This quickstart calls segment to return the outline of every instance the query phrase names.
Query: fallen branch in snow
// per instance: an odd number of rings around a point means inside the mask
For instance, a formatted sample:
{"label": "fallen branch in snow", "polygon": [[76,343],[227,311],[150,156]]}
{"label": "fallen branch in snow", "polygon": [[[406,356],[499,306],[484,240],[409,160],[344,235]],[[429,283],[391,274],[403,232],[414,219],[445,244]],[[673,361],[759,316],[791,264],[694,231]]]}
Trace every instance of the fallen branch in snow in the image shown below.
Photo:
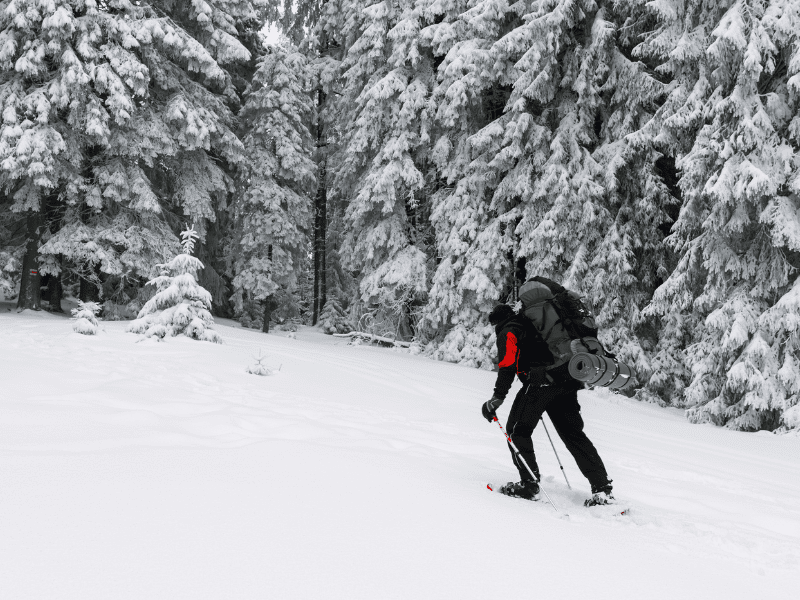
{"label": "fallen branch in snow", "polygon": [[363,332],[353,332],[341,334],[331,334],[335,337],[344,337],[357,338],[366,341],[373,342],[386,347],[396,347],[409,348],[411,344],[408,342],[393,340],[389,338]]}

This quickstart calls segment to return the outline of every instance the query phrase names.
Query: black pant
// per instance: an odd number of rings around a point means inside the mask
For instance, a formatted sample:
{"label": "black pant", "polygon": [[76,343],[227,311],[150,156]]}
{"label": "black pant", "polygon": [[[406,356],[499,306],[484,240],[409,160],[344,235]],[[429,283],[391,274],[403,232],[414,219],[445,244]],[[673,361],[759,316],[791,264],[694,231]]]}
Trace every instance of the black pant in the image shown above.
{"label": "black pant", "polygon": [[[531,437],[534,429],[545,412],[548,414],[558,434],[575,460],[581,472],[589,481],[593,488],[602,487],[608,480],[606,469],[596,449],[583,431],[584,426],[577,398],[577,391],[556,387],[531,387],[522,388],[515,398],[507,423],[507,431],[523,458],[538,478],[539,474]],[[514,463],[517,467],[522,480],[529,480],[531,476],[509,445]]]}

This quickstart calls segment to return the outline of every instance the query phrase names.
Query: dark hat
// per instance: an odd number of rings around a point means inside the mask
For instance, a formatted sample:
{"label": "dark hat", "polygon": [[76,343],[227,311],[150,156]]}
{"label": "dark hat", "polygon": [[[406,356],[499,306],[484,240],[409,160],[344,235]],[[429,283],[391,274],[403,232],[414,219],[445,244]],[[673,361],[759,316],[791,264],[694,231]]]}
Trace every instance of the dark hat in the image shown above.
{"label": "dark hat", "polygon": [[516,314],[513,308],[506,304],[497,304],[491,312],[488,318],[491,325],[495,326],[512,317]]}

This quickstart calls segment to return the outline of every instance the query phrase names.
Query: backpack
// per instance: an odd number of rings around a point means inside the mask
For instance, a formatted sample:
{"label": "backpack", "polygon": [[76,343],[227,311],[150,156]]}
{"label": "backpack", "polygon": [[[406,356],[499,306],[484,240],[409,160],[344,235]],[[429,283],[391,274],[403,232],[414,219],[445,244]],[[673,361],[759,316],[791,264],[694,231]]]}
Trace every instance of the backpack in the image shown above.
{"label": "backpack", "polygon": [[534,277],[523,285],[518,292],[523,306],[522,312],[532,323],[547,345],[554,359],[554,363],[548,369],[555,369],[567,363],[575,353],[582,351],[595,352],[602,351],[602,347],[597,340],[598,330],[592,313],[585,305],[579,295],[544,277]]}

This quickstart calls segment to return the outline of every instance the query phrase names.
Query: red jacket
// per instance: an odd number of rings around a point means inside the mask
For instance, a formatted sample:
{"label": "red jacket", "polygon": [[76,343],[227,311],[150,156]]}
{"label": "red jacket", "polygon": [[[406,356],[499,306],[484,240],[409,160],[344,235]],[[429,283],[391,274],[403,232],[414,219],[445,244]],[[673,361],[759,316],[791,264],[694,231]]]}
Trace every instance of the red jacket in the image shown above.
{"label": "red jacket", "polygon": [[522,315],[517,315],[501,323],[496,326],[498,357],[498,373],[493,395],[501,399],[505,398],[516,376],[526,385],[532,368],[547,366],[553,363],[553,358],[546,344],[528,319]]}

